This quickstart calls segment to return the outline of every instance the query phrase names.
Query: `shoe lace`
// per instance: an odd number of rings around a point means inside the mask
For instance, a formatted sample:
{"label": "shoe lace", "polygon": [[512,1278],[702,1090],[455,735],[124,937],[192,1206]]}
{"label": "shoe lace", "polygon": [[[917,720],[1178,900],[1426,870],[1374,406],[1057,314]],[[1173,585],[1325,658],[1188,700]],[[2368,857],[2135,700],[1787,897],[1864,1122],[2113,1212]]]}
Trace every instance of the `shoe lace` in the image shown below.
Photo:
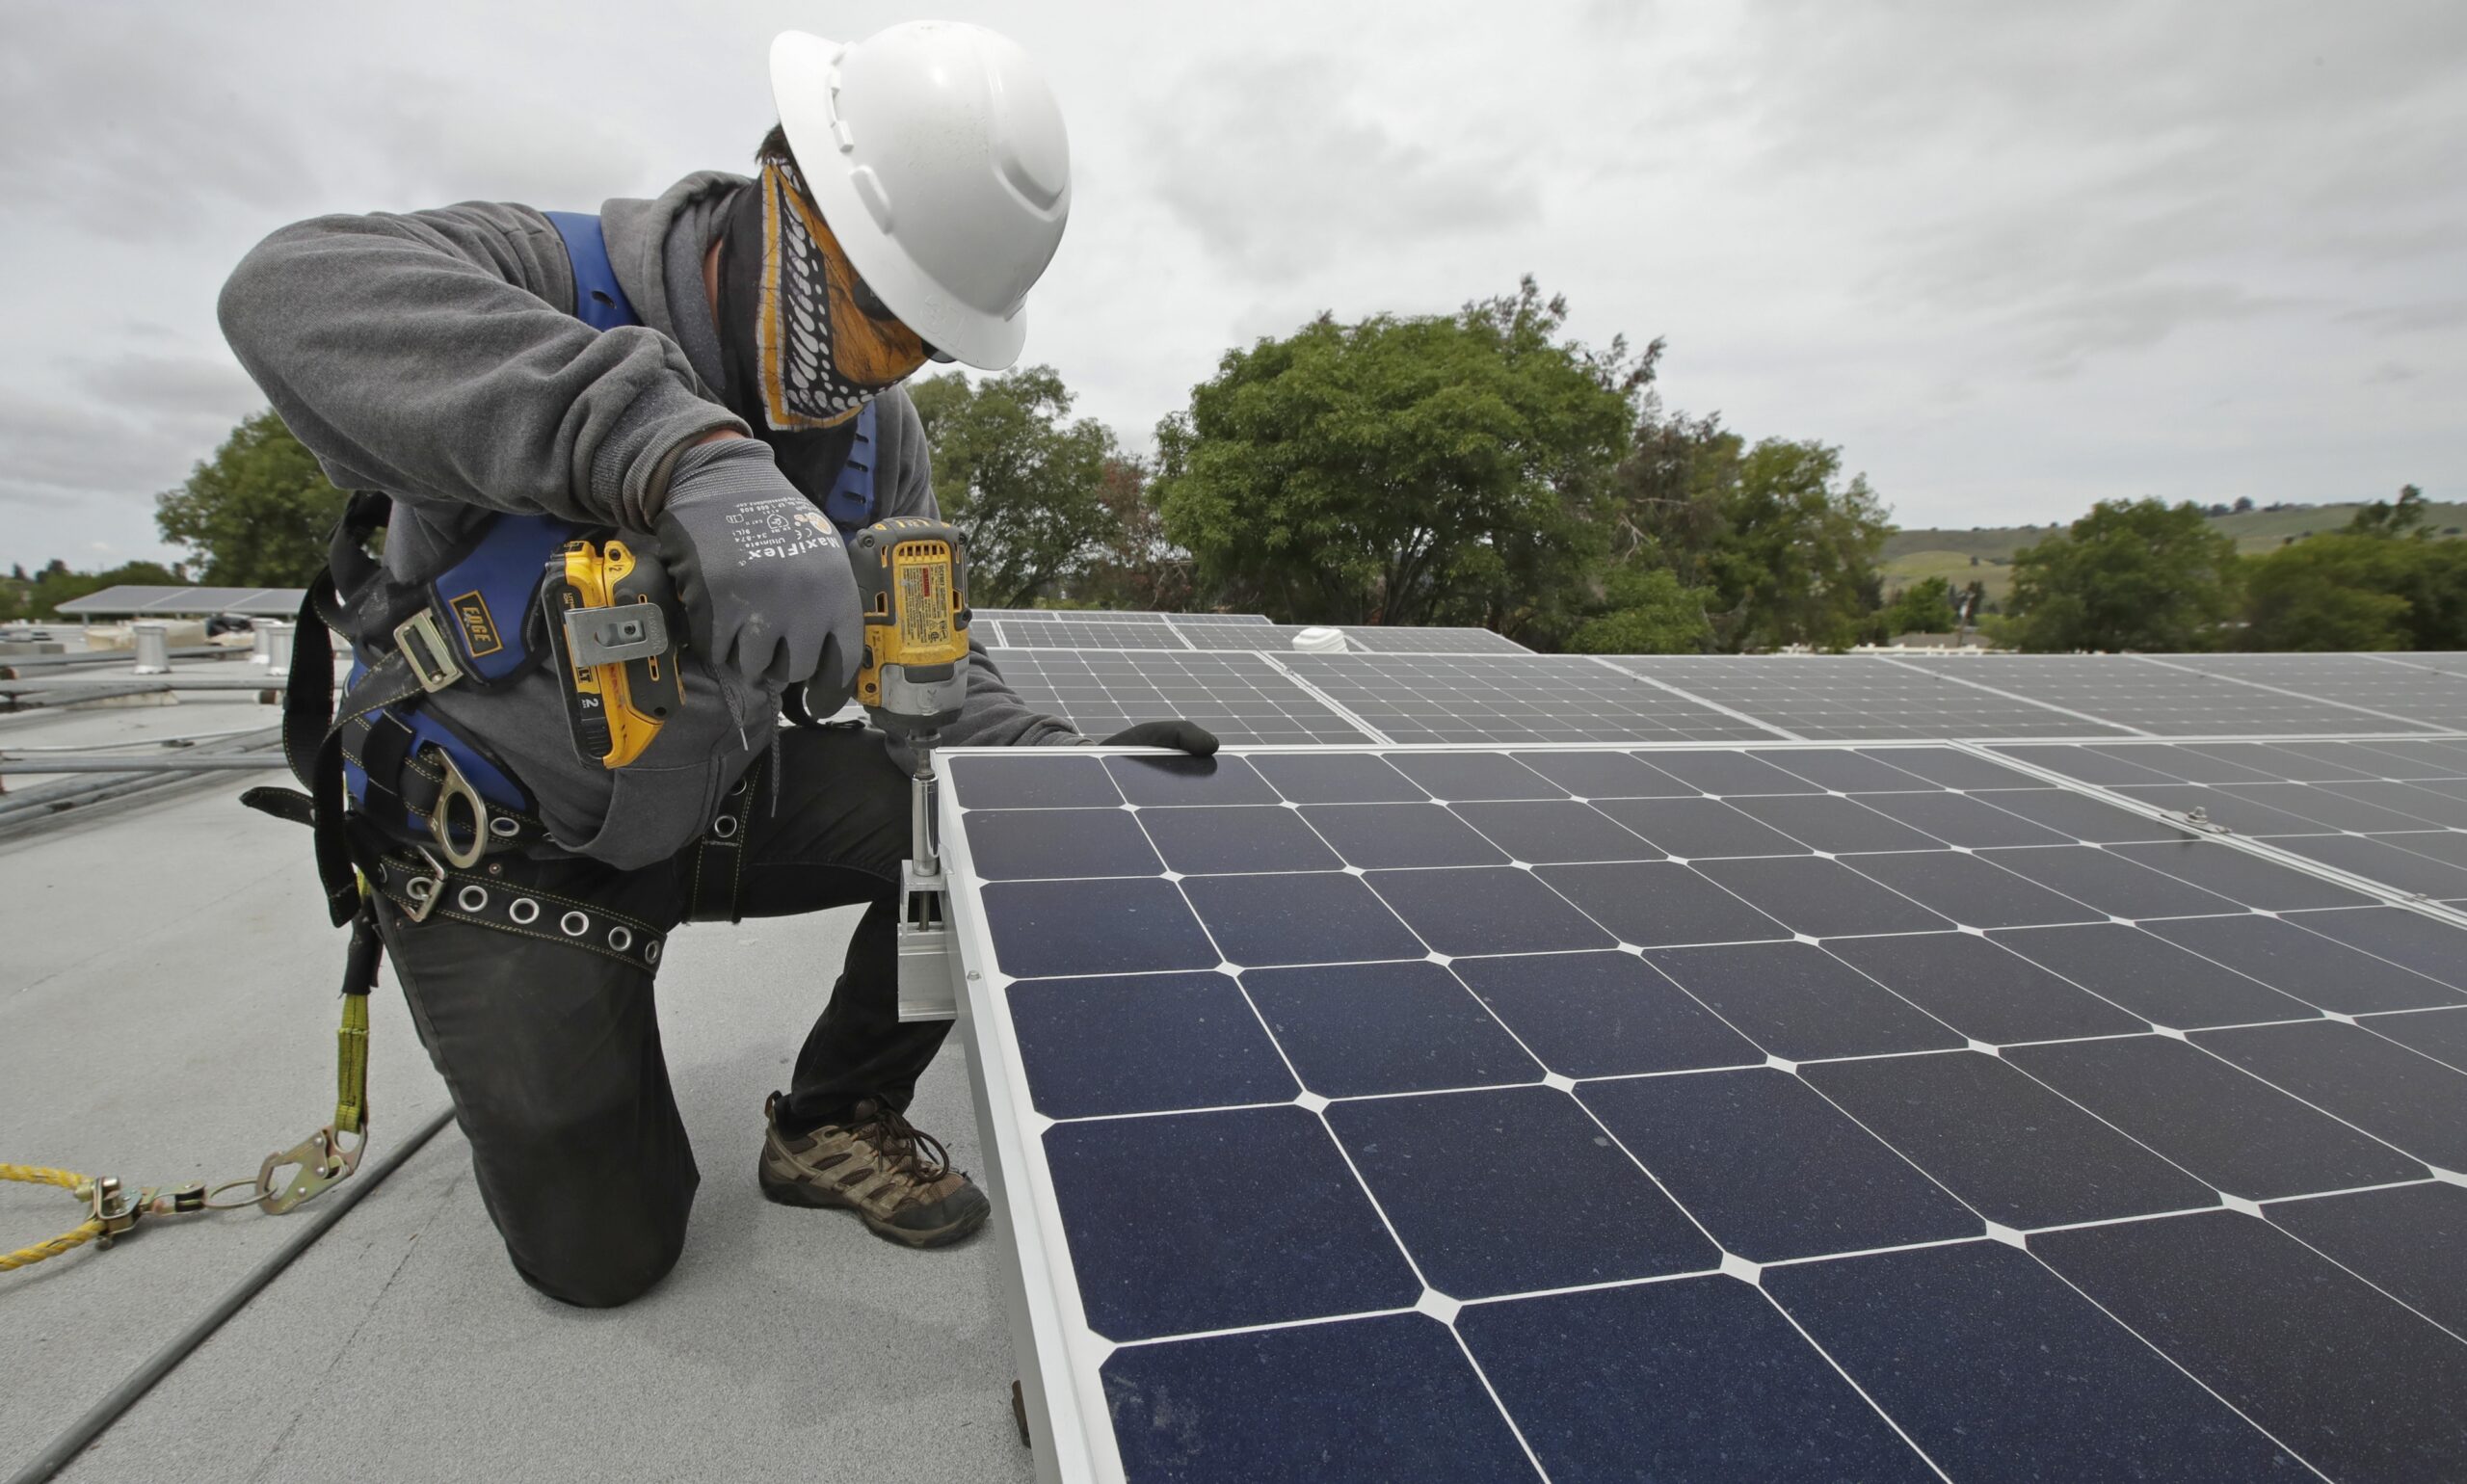
{"label": "shoe lace", "polygon": [[901,1113],[882,1104],[874,1113],[857,1126],[853,1132],[878,1151],[892,1173],[905,1175],[918,1184],[930,1184],[950,1171],[948,1151],[937,1138],[915,1127]]}

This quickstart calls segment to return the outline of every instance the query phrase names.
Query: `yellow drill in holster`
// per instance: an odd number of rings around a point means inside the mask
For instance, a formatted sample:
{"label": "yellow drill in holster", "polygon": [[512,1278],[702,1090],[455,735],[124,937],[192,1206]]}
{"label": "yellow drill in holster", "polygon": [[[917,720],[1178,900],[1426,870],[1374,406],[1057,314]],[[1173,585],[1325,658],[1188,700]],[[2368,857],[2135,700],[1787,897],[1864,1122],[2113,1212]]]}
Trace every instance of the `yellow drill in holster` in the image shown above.
{"label": "yellow drill in holster", "polygon": [[542,591],[552,643],[567,678],[564,690],[570,727],[578,755],[613,770],[633,762],[650,746],[667,718],[681,708],[682,625],[666,570],[658,560],[638,560],[626,543],[612,538],[600,543],[586,540],[570,543],[548,562]]}

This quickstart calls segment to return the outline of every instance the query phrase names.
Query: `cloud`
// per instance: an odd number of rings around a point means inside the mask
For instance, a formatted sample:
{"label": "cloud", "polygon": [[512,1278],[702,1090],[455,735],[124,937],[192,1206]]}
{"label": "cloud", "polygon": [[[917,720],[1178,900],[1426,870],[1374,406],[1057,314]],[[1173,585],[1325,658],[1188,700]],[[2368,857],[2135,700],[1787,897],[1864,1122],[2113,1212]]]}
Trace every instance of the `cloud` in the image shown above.
{"label": "cloud", "polygon": [[153,22],[140,13],[110,7],[83,7],[50,15],[47,24],[64,32],[36,46],[21,36],[0,54],[0,94],[8,97],[8,124],[0,129],[0,187],[17,211],[63,215],[95,237],[125,243],[175,243],[194,230],[197,216],[230,205],[273,213],[313,198],[317,179],[298,128],[249,81],[213,66],[199,66],[148,35]]}
{"label": "cloud", "polygon": [[1445,150],[1416,139],[1373,115],[1348,86],[1348,69],[1331,59],[1249,57],[1217,62],[1188,72],[1160,109],[1149,158],[1154,191],[1209,252],[1247,278],[1271,283],[1290,280],[1341,254],[1383,253],[1437,239],[1495,232],[1531,223],[1541,214],[1541,194],[1533,172],[1509,157],[1462,148],[1461,134]]}
{"label": "cloud", "polygon": [[154,494],[178,483],[196,462],[211,454],[240,418],[263,404],[254,386],[229,358],[136,353],[66,363],[51,391],[0,390],[0,504],[52,512],[117,505],[150,511]]}
{"label": "cloud", "polygon": [[2358,324],[2381,334],[2415,333],[2467,327],[2467,298],[2440,301],[2360,307],[2346,311],[2339,317],[2344,321]]}

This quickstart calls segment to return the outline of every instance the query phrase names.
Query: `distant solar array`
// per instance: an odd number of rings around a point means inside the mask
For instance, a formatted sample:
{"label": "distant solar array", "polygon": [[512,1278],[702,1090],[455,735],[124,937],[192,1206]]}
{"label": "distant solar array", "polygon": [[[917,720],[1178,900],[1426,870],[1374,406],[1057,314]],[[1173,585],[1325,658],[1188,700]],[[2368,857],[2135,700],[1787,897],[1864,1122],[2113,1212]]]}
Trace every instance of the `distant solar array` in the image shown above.
{"label": "distant solar array", "polygon": [[1367,735],[1259,654],[1043,649],[994,649],[987,651],[998,672],[1030,706],[1066,718],[1088,736],[1102,738],[1137,722],[1180,717],[1201,724],[1230,743],[1300,745],[1368,741]]}
{"label": "distant solar array", "polygon": [[1773,729],[1729,715],[1587,657],[1560,655],[1297,654],[1279,658],[1279,664],[1394,742],[1602,742],[1631,740],[1702,741],[1771,738]]}
{"label": "distant solar array", "polygon": [[1998,694],[2067,710],[2079,716],[2160,735],[2320,735],[2374,730],[2433,730],[2432,725],[2314,697],[2297,690],[2268,687],[2195,669],[2187,664],[2136,656],[1995,654],[1891,659],[1889,663]]}
{"label": "distant solar array", "polygon": [[2034,702],[1959,683],[1954,666],[1933,674],[1924,666],[1902,667],[1877,657],[1810,656],[1636,656],[1615,661],[1623,668],[1767,722],[1798,737],[1818,740],[1880,736],[2040,736],[2085,732],[2095,735],[2127,735],[2125,729]]}
{"label": "distant solar array", "polygon": [[[977,609],[973,612],[978,639],[990,647],[1024,649],[1291,651],[1308,625],[1274,624],[1257,614],[1173,614],[1138,611]],[[1526,653],[1524,646],[1482,628],[1366,625],[1335,625],[1351,652]]]}
{"label": "distant solar array", "polygon": [[2263,684],[2355,707],[2379,716],[2433,723],[2450,729],[2467,729],[2467,672],[2454,665],[2442,670],[2440,656],[2329,654],[2239,654],[2168,657],[2170,664],[2252,684]]}
{"label": "distant solar array", "polygon": [[[2223,836],[2151,810],[2265,808],[2316,825],[2461,805],[2467,740],[2012,745],[2013,767],[1968,747],[1778,745],[1727,715],[1587,661],[1286,656],[1276,662],[1380,729],[1523,729],[1731,730],[1709,746],[1318,748],[1194,759],[1036,752],[949,755],[944,802],[989,1134],[1014,1232],[1039,1420],[1066,1474],[1142,1479],[2455,1478],[2467,1468],[2467,934],[2454,917],[2278,859],[2306,835]],[[2136,716],[2188,726],[2191,706],[2165,709],[2128,674]]]}
{"label": "distant solar array", "polygon": [[2009,755],[2159,809],[2201,817],[2206,822],[2416,896],[2467,908],[2467,741],[2408,741],[2189,744],[2137,743],[2015,747]]}
{"label": "distant solar array", "polygon": [[83,618],[167,616],[205,616],[234,614],[254,617],[293,618],[300,610],[305,590],[233,587],[189,587],[117,585],[56,605],[61,614]]}

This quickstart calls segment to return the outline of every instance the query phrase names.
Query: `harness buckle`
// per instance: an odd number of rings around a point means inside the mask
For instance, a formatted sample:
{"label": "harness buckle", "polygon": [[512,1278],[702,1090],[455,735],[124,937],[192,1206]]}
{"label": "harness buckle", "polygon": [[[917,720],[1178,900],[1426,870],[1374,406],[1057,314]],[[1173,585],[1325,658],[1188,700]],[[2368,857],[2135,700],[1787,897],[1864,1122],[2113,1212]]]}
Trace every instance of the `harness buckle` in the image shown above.
{"label": "harness buckle", "polygon": [[393,629],[397,649],[403,654],[424,691],[434,693],[459,681],[465,674],[442,626],[430,609],[422,608]]}
{"label": "harness buckle", "polygon": [[[490,835],[490,814],[486,801],[463,775],[450,754],[438,747],[432,752],[443,768],[438,797],[427,818],[430,832],[446,861],[456,867],[467,869],[479,862],[485,853]],[[468,846],[457,845],[452,827],[452,806],[459,798],[471,816]]]}
{"label": "harness buckle", "polygon": [[432,874],[413,877],[404,885],[404,895],[411,903],[406,910],[411,920],[416,923],[425,922],[441,897],[447,875],[444,865],[425,847],[414,844],[410,847],[419,856]]}

